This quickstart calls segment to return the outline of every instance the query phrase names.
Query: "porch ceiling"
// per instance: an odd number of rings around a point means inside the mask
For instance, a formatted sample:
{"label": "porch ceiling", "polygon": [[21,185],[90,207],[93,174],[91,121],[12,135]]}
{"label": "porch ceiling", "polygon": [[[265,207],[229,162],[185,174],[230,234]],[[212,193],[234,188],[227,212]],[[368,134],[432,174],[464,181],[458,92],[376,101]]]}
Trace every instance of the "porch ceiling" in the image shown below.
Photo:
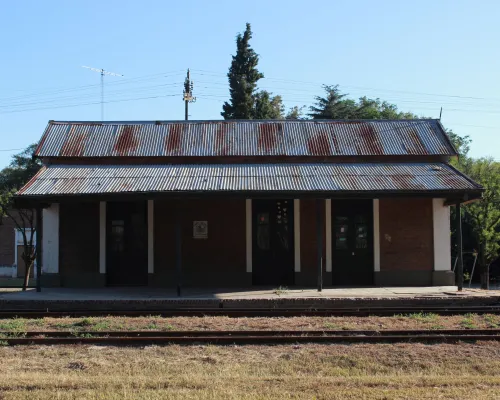
{"label": "porch ceiling", "polygon": [[324,163],[321,164],[249,164],[173,165],[55,165],[43,167],[35,177],[18,192],[18,198],[43,198],[59,196],[118,194],[133,193],[194,194],[236,193],[243,194],[263,193],[318,194],[328,197],[343,194],[396,194],[413,193],[418,194],[471,193],[478,198],[483,188],[447,164],[441,163]]}

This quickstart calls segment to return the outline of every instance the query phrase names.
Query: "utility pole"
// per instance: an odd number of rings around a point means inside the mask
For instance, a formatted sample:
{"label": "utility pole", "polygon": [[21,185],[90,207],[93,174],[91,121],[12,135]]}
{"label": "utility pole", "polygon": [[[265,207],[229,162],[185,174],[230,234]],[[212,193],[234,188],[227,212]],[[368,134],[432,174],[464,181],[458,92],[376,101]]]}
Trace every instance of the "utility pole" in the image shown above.
{"label": "utility pole", "polygon": [[185,103],[185,119],[187,122],[188,118],[188,104],[191,103],[196,102],[196,97],[193,97],[193,87],[194,87],[193,83],[190,78],[190,72],[188,68],[187,73],[187,75],[184,83],[183,98],[183,99]]}

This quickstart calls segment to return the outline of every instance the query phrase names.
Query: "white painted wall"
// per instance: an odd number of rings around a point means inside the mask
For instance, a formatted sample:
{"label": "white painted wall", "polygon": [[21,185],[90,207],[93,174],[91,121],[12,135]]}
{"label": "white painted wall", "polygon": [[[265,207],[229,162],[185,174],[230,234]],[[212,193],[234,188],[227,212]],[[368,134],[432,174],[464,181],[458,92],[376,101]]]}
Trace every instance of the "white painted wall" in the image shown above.
{"label": "white painted wall", "polygon": [[0,277],[16,277],[17,271],[15,266],[4,266],[0,267]]}
{"label": "white painted wall", "polygon": [[101,200],[100,204],[99,227],[99,270],[102,274],[106,273],[106,202]]}
{"label": "white painted wall", "polygon": [[325,227],[326,233],[325,231],[326,247],[326,272],[332,272],[332,216],[331,199],[326,199],[325,204]]}
{"label": "white painted wall", "polygon": [[154,273],[154,200],[148,200],[147,205],[148,239],[148,273]]}
{"label": "white painted wall", "polygon": [[246,272],[252,272],[252,199],[246,199],[246,205],[245,203],[246,209]]}
{"label": "white painted wall", "polygon": [[43,228],[42,251],[42,273],[59,273],[59,204],[52,204],[49,208],[43,209]]}
{"label": "white painted wall", "polygon": [[301,262],[300,241],[301,239],[300,234],[300,199],[294,199],[294,272],[301,272]]}
{"label": "white painted wall", "polygon": [[444,271],[451,270],[451,248],[450,225],[450,208],[444,205],[445,199],[441,198],[435,198],[433,201],[433,226],[434,248],[434,271]]}
{"label": "white painted wall", "polygon": [[379,199],[373,199],[373,234],[374,256],[374,271],[380,271],[380,230],[379,207]]}

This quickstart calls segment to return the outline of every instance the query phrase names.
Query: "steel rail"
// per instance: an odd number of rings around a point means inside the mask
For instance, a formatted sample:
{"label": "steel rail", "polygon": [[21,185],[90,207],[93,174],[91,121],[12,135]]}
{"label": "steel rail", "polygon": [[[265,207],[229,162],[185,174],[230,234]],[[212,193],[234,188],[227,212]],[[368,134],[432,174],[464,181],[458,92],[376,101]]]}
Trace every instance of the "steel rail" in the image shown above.
{"label": "steel rail", "polygon": [[479,329],[465,330],[366,330],[334,331],[330,330],[318,331],[134,331],[90,331],[70,332],[66,331],[46,332],[0,332],[0,343],[8,345],[34,345],[79,344],[96,344],[122,346],[162,344],[196,344],[203,343],[226,344],[275,344],[298,343],[364,343],[425,342],[493,341],[500,341],[500,329]]}
{"label": "steel rail", "polygon": [[500,306],[413,306],[409,307],[367,307],[329,308],[325,307],[289,308],[186,308],[164,309],[135,309],[131,310],[109,309],[65,309],[47,309],[43,310],[31,309],[0,309],[0,319],[10,318],[83,317],[122,316],[127,317],[154,316],[172,317],[187,316],[199,317],[208,316],[247,317],[282,317],[305,316],[390,316],[400,314],[423,313],[433,313],[441,315],[457,315],[470,313],[477,314],[500,314]]}

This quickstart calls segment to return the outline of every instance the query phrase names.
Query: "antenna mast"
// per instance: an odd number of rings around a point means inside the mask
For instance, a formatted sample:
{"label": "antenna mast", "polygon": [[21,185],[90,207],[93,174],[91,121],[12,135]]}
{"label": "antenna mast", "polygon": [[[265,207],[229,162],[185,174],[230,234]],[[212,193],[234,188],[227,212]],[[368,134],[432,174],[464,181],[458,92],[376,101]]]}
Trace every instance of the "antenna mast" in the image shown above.
{"label": "antenna mast", "polygon": [[103,122],[104,118],[104,76],[106,75],[123,77],[124,75],[107,71],[101,68],[101,69],[85,66],[81,66],[84,68],[89,69],[95,72],[99,72],[101,76],[101,119]]}
{"label": "antenna mast", "polygon": [[187,122],[188,118],[188,104],[191,103],[196,102],[196,97],[193,97],[193,90],[194,86],[192,81],[190,79],[190,72],[188,68],[187,73],[187,75],[184,83],[183,98],[183,99],[185,103],[185,119]]}

